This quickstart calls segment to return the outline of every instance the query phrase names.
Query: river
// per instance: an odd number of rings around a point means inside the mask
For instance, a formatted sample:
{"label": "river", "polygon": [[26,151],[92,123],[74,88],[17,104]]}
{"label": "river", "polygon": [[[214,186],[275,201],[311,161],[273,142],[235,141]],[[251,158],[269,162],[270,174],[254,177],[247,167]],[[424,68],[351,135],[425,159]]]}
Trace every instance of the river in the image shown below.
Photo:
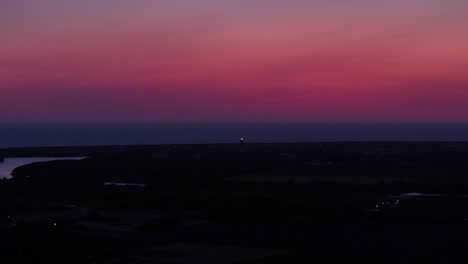
{"label": "river", "polygon": [[40,162],[56,160],[68,160],[72,159],[74,160],[78,159],[82,159],[82,157],[69,157],[65,158],[55,157],[29,157],[27,158],[6,158],[5,157],[4,162],[0,162],[0,179],[4,179],[4,178],[8,179],[12,178],[11,173],[14,169],[20,166],[36,162]]}

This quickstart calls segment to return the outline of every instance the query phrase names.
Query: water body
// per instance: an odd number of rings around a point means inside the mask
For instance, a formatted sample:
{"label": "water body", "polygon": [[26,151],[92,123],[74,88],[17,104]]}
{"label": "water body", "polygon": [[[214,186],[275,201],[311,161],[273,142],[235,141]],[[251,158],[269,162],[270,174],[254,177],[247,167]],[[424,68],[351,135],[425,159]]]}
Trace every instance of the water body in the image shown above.
{"label": "water body", "polygon": [[182,123],[178,124],[150,123],[111,123],[89,124],[65,123],[47,124],[0,124],[0,148],[11,147],[106,145],[159,144],[189,144],[212,143],[236,143],[242,136],[247,143],[252,142],[262,143],[271,142],[315,142],[338,141],[468,141],[468,123]]}
{"label": "water body", "polygon": [[63,160],[78,159],[82,159],[80,158],[67,158],[47,157],[32,157],[28,158],[5,158],[4,162],[0,164],[0,179],[4,178],[9,179],[12,177],[11,174],[14,169],[20,166],[36,162],[40,162],[56,160]]}

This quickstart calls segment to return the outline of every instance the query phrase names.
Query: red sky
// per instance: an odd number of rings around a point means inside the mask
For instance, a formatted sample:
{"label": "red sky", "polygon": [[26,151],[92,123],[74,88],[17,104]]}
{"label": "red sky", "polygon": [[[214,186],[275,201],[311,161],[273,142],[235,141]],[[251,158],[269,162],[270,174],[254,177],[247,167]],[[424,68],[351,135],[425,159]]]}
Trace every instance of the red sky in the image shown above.
{"label": "red sky", "polygon": [[464,0],[356,0],[279,1],[269,0],[230,1],[224,0],[174,0],[170,1],[128,0],[101,1],[85,0],[5,0],[0,2],[0,122],[87,121],[291,121],[427,121],[468,122],[468,2]]}

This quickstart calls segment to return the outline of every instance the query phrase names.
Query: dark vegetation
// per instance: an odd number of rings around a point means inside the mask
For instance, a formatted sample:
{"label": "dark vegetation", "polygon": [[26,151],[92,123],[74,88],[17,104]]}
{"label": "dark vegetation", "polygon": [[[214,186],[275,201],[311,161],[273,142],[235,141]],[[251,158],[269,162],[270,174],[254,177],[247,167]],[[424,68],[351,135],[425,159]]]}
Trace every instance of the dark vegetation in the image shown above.
{"label": "dark vegetation", "polygon": [[[333,260],[339,255],[347,258],[384,261],[424,260],[464,262],[468,256],[468,243],[464,239],[468,233],[468,150],[468,142],[351,142],[344,143],[248,144],[75,147],[13,148],[1,150],[0,156],[11,157],[36,156],[87,156],[81,160],[63,160],[30,164],[15,169],[13,179],[0,181],[0,208],[4,219],[10,215],[20,215],[28,220],[4,220],[0,257],[15,263],[28,263],[36,259],[40,263],[117,263],[133,255],[137,255],[156,245],[175,243],[198,243],[287,250],[289,253],[253,261],[250,263],[299,263],[299,259],[308,258],[309,262],[321,256]],[[412,192],[435,194],[439,195],[398,198],[400,194]],[[108,182],[144,184],[144,186],[104,185]],[[109,231],[100,225],[119,228],[128,227],[127,231]],[[35,245],[21,241],[35,239],[42,242]],[[260,174],[264,180],[247,180]],[[98,228],[87,228],[87,223],[97,224]],[[39,220],[34,220],[34,215],[45,215]],[[270,176],[277,180],[265,181]]]}

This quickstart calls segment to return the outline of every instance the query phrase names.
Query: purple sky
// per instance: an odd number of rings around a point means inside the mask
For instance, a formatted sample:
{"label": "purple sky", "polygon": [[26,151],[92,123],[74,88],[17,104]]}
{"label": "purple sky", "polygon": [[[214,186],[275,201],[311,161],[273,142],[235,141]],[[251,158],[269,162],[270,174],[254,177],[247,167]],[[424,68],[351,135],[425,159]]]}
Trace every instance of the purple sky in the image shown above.
{"label": "purple sky", "polygon": [[384,122],[405,121],[468,122],[468,2],[464,0],[432,0],[354,1],[346,0],[308,1],[302,0],[270,1],[181,0],[177,1],[123,0],[106,1],[86,0],[1,0],[0,8],[0,122],[89,121],[376,121]]}

